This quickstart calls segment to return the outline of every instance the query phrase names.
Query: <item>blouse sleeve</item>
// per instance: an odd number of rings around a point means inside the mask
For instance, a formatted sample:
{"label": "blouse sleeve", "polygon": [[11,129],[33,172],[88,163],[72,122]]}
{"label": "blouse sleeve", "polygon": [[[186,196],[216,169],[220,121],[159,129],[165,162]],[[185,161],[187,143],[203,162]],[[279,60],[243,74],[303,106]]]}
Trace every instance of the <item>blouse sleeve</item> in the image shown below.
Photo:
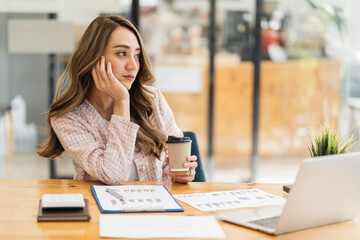
{"label": "blouse sleeve", "polygon": [[139,126],[126,119],[116,115],[112,115],[106,130],[108,134],[108,139],[105,145],[100,141],[95,140],[98,136],[92,132],[95,129],[91,129],[74,116],[63,116],[51,119],[52,126],[58,138],[67,153],[68,152],[73,161],[86,171],[91,176],[107,184],[123,184],[127,181],[134,152],[137,133]]}

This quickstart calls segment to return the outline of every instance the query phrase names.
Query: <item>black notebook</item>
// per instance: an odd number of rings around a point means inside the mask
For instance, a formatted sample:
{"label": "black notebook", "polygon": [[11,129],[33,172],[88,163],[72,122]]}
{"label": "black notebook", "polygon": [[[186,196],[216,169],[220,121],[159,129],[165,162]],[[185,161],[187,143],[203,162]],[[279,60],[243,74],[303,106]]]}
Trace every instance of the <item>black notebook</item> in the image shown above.
{"label": "black notebook", "polygon": [[39,201],[39,208],[37,220],[38,222],[53,221],[89,221],[90,219],[89,206],[88,199],[84,199],[85,205],[85,207],[81,208],[43,208],[42,205],[42,200]]}

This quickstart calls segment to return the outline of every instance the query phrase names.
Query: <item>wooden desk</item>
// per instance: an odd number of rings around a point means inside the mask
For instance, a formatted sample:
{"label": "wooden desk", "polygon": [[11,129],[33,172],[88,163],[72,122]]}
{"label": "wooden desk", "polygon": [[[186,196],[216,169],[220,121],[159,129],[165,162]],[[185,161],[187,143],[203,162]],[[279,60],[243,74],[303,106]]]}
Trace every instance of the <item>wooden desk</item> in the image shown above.
{"label": "wooden desk", "polygon": [[[0,239],[99,239],[99,218],[100,212],[90,190],[90,185],[101,183],[95,182],[78,181],[68,180],[39,180],[17,179],[0,179]],[[360,215],[354,219],[354,220],[327,226],[310,229],[287,234],[276,237],[220,221],[219,222],[226,235],[226,239],[299,239],[304,240],[315,239],[319,240],[324,239],[360,239]],[[84,198],[89,199],[90,209],[92,218],[90,222],[42,222],[38,223],[36,220],[39,200],[44,193],[80,193],[84,193]],[[156,184],[164,184],[172,194],[195,193],[224,190],[231,190],[249,188],[259,188],[263,190],[277,195],[282,196],[282,184],[253,184],[231,183],[192,183],[188,184],[168,183],[157,182]],[[201,212],[179,201],[184,208],[186,212],[178,213],[162,213],[168,215],[184,215],[188,216],[197,215],[213,215],[226,211],[206,212]],[[131,184],[153,184],[149,182],[131,182]]]}

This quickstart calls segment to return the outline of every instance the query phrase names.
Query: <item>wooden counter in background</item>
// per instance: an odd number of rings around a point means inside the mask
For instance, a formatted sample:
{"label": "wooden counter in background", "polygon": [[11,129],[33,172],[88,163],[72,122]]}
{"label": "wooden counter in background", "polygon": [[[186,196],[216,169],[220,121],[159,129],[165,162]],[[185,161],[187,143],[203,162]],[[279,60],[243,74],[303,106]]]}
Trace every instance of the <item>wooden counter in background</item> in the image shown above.
{"label": "wooden counter in background", "polygon": [[[340,68],[340,63],[332,59],[309,59],[307,60],[293,60],[281,63],[266,61],[262,62],[261,71],[260,127],[259,138],[259,150],[260,156],[267,157],[296,155],[301,156],[308,156],[306,141],[308,127],[318,128],[319,123],[331,118],[336,124],[339,113],[341,85]],[[235,65],[217,65],[215,72],[216,77],[215,82],[214,151],[217,163],[224,163],[249,156],[251,151],[253,92],[253,64],[249,62],[243,62]],[[197,94],[177,93],[163,93],[174,113],[177,122],[182,131],[191,130],[197,133],[203,161],[206,162],[207,144],[208,92],[208,69],[203,67],[203,91]]]}

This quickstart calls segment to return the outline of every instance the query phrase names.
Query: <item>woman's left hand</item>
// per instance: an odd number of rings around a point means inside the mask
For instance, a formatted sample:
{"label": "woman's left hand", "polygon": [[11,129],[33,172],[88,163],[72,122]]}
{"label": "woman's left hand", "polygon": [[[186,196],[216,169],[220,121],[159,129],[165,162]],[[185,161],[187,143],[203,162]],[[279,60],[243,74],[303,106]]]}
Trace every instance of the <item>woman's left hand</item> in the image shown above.
{"label": "woman's left hand", "polygon": [[[186,168],[190,167],[188,171],[171,171],[169,172],[169,176],[173,178],[176,182],[180,182],[185,183],[193,181],[195,177],[195,173],[196,173],[195,169],[198,165],[196,161],[198,156],[194,155],[192,156],[187,157],[187,162],[184,163],[184,167]],[[166,157],[165,161],[168,162],[168,157]]]}

